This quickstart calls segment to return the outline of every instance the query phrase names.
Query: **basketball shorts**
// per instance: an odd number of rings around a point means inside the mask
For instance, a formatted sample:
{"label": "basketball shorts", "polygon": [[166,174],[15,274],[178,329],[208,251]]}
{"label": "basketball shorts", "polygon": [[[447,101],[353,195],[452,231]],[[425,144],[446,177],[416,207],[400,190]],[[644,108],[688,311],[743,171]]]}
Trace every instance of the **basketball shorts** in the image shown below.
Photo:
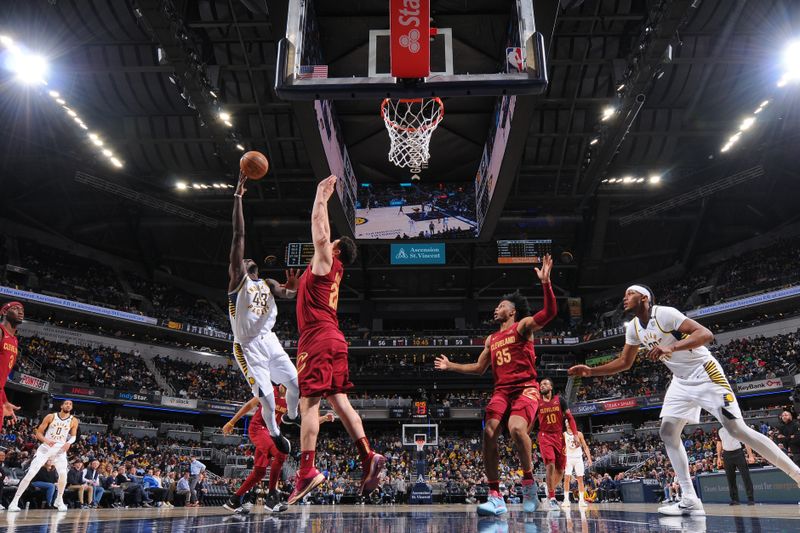
{"label": "basketball shorts", "polygon": [[348,352],[348,345],[343,337],[331,337],[319,339],[317,335],[306,339],[301,338],[298,344],[297,367],[300,393],[300,397],[319,397],[334,394],[345,393],[354,387],[349,379]]}
{"label": "basketball shorts", "polygon": [[566,464],[566,455],[565,450],[566,444],[562,433],[546,432],[539,432],[537,441],[542,459],[545,464],[555,464],[558,471],[564,471]]}
{"label": "basketball shorts", "polygon": [[254,397],[263,397],[274,388],[272,383],[284,384],[293,381],[297,376],[297,372],[288,355],[285,351],[276,335],[272,331],[246,340],[235,340],[233,346],[234,357],[248,384],[251,388]]}
{"label": "basketball shorts", "polygon": [[52,447],[45,444],[41,444],[36,451],[29,467],[29,471],[37,473],[48,460],[51,460],[57,472],[66,473],[69,467],[68,462],[67,453],[59,450],[63,447],[63,443],[58,443]]}
{"label": "basketball shorts", "polygon": [[265,426],[251,423],[247,432],[251,442],[255,445],[256,449],[254,457],[254,466],[265,468],[269,465],[272,457],[280,458],[285,461],[286,455],[278,450],[274,442]]}
{"label": "basketball shorts", "polygon": [[538,386],[527,386],[516,389],[495,389],[487,406],[485,418],[487,421],[491,419],[499,420],[503,423],[507,423],[510,416],[514,415],[519,416],[526,420],[529,428],[536,418],[540,396]]}
{"label": "basketball shorts", "polygon": [[583,456],[567,456],[566,459],[565,475],[580,477],[584,476],[585,472],[585,467],[583,459]]}
{"label": "basketball shorts", "polygon": [[721,366],[715,358],[710,357],[705,363],[701,364],[685,379],[673,377],[665,395],[660,417],[672,417],[686,420],[690,423],[699,423],[701,410],[704,409],[720,421],[728,419],[741,419],[742,416],[738,402]]}

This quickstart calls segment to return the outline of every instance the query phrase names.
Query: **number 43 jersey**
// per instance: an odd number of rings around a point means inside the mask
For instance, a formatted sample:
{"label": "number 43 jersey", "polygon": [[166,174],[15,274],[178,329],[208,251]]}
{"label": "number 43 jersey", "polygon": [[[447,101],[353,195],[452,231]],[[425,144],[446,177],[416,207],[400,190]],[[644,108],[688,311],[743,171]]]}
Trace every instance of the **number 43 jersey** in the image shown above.
{"label": "number 43 jersey", "polygon": [[518,331],[518,322],[508,328],[492,334],[489,339],[489,345],[495,390],[514,389],[523,387],[538,386],[535,364],[536,358],[532,340],[522,337]]}
{"label": "number 43 jersey", "polygon": [[245,274],[237,289],[228,295],[229,303],[229,316],[233,334],[237,341],[245,341],[271,331],[276,321],[277,315],[277,308],[274,297],[267,283],[263,279],[253,280]]}

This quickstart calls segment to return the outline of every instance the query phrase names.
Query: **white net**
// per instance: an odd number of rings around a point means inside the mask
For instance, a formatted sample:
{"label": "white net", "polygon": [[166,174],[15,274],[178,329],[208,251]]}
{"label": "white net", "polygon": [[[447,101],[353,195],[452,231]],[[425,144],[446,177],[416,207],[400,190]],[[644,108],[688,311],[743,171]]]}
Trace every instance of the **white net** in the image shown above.
{"label": "white net", "polygon": [[415,169],[423,168],[428,162],[430,156],[429,147],[430,140],[433,132],[444,117],[444,107],[442,101],[438,98],[422,99],[393,99],[383,99],[381,107],[381,113],[390,138],[389,160],[397,166]]}

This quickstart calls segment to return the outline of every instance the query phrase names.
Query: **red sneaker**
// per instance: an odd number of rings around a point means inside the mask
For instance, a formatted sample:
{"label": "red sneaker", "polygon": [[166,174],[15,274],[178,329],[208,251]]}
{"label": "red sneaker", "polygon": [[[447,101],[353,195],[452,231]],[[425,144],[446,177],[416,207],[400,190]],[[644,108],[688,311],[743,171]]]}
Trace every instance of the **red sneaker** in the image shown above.
{"label": "red sneaker", "polygon": [[312,468],[301,476],[301,471],[297,472],[295,480],[295,487],[288,500],[288,504],[291,505],[299,501],[306,495],[319,485],[325,480],[325,476],[315,468]]}
{"label": "red sneaker", "polygon": [[367,459],[363,464],[363,468],[362,479],[359,494],[368,494],[376,488],[378,487],[380,480],[380,474],[386,462],[386,458],[382,455],[371,451]]}

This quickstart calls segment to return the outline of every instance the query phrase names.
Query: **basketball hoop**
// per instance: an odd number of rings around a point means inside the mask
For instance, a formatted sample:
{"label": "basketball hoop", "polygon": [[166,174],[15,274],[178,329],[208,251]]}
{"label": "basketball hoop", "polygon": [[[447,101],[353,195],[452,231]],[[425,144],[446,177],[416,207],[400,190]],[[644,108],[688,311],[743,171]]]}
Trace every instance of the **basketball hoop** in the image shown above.
{"label": "basketball hoop", "polygon": [[384,99],[381,105],[381,114],[390,138],[389,160],[399,167],[408,167],[414,169],[424,168],[430,156],[429,145],[432,134],[444,117],[444,106],[440,98],[436,97],[428,99],[419,98],[411,99]]}
{"label": "basketball hoop", "polygon": [[424,447],[426,443],[426,438],[422,437],[423,438],[417,438],[415,439],[415,443],[416,449],[418,453],[423,453],[424,451]]}

